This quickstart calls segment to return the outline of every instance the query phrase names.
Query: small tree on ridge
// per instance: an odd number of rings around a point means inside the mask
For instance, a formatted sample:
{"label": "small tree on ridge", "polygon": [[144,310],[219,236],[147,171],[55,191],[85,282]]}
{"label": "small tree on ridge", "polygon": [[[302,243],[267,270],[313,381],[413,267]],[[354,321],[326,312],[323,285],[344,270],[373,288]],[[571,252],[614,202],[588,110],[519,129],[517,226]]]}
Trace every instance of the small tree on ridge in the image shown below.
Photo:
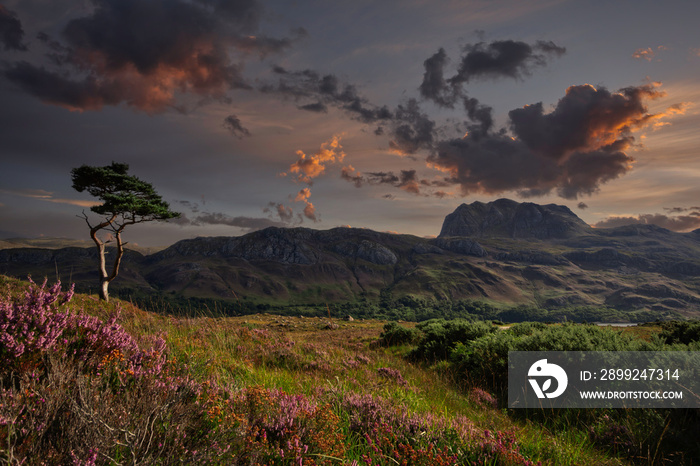
{"label": "small tree on ridge", "polygon": [[[168,203],[163,200],[150,183],[145,182],[134,176],[127,173],[129,168],[128,164],[112,162],[111,166],[97,167],[84,165],[71,171],[73,186],[78,192],[86,191],[102,201],[101,205],[93,206],[90,210],[104,217],[102,221],[93,225],[84,210],[82,216],[90,229],[90,235],[97,247],[99,255],[100,298],[105,301],[109,300],[108,287],[110,282],[116,278],[124,251],[121,234],[127,226],[139,223],[164,220],[179,217],[179,213],[171,211]],[[105,257],[105,246],[114,240],[101,240],[97,234],[102,230],[112,233],[116,242],[116,256],[110,272],[108,272]]]}

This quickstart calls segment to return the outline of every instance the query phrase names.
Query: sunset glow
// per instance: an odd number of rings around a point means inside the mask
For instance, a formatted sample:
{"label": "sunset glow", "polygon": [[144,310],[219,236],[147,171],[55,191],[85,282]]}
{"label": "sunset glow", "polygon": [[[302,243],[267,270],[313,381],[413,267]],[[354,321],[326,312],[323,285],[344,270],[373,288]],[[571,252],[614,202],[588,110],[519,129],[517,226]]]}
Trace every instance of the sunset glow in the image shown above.
{"label": "sunset glow", "polygon": [[657,6],[626,2],[608,6],[604,18],[578,2],[460,2],[441,5],[427,2],[392,2],[364,7],[255,0],[250,2],[97,0],[90,5],[74,0],[59,0],[46,7],[41,0],[0,0],[0,18],[6,29],[0,36],[2,161],[0,199],[0,236],[82,236],[82,224],[74,215],[94,202],[71,191],[68,173],[79,164],[105,165],[114,160],[129,163],[136,175],[152,181],[183,216],[177,226],[151,225],[136,233],[139,243],[164,244],[194,236],[237,235],[268,226],[327,228],[347,225],[426,236],[437,234],[443,217],[462,203],[506,198],[567,205],[589,224],[599,226],[644,222],[683,232],[693,228],[698,197],[700,89],[695,78],[700,72],[700,45],[693,22],[700,5],[663,5],[665,21],[659,23]]}

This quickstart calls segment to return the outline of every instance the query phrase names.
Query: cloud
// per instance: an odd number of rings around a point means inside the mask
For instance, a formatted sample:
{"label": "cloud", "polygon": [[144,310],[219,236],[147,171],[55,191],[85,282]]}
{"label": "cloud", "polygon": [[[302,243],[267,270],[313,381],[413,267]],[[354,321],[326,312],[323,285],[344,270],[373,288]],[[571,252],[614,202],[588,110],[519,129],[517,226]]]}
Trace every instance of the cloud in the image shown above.
{"label": "cloud", "polygon": [[294,215],[292,207],[287,207],[281,203],[269,202],[267,207],[263,208],[263,212],[268,213],[276,214],[281,221],[285,223],[292,223]]}
{"label": "cloud", "polygon": [[22,51],[26,51],[28,47],[23,43],[24,35],[24,31],[21,22],[15,13],[0,4],[0,42],[6,51],[13,50]]}
{"label": "cloud", "polygon": [[354,184],[358,188],[362,187],[364,180],[361,173],[355,169],[352,165],[348,165],[341,169],[341,178],[345,180]]}
{"label": "cloud", "polygon": [[[696,208],[691,208],[693,209],[691,213],[687,215],[670,216],[662,214],[640,214],[636,216],[612,216],[596,223],[593,227],[600,228],[611,228],[628,225],[634,225],[641,224],[646,225],[650,224],[662,227],[672,231],[681,232],[686,232],[700,228],[700,209]],[[689,211],[690,209],[685,209],[682,211]],[[674,212],[679,210],[672,209]]]}
{"label": "cloud", "polygon": [[308,104],[300,106],[299,105],[299,109],[300,109],[317,113],[327,113],[328,109],[327,105],[321,102],[316,102],[314,103]]}
{"label": "cloud", "polygon": [[239,118],[235,115],[231,114],[224,119],[223,126],[235,136],[241,140],[244,136],[250,136],[251,134],[249,130],[243,126]]}
{"label": "cloud", "polygon": [[561,56],[566,52],[566,48],[558,46],[550,41],[537,41],[534,46],[520,41],[506,40],[487,43],[482,42],[466,46],[464,50],[466,53],[461,58],[457,73],[449,82],[454,83],[462,83],[481,78],[489,78],[508,77],[517,79],[531,74],[532,68],[546,65],[549,59],[554,56]]}
{"label": "cloud", "polygon": [[319,221],[316,215],[316,210],[313,204],[307,200],[308,201],[305,201],[306,204],[303,211],[304,216],[309,219],[315,222]]}
{"label": "cloud", "polygon": [[222,213],[212,212],[206,212],[191,218],[183,215],[178,219],[173,220],[173,222],[182,225],[204,226],[205,225],[223,225],[241,228],[247,231],[253,231],[269,227],[283,227],[286,223],[277,222],[267,218],[259,218],[242,216],[232,217]]}
{"label": "cloud", "polygon": [[390,148],[400,155],[408,155],[413,154],[422,149],[427,149],[431,148],[435,138],[436,124],[426,113],[422,112],[416,99],[409,99],[406,104],[402,104],[397,107],[394,118],[392,121]]}
{"label": "cloud", "polygon": [[298,157],[297,161],[290,165],[289,172],[296,175],[296,180],[300,182],[311,184],[313,179],[325,173],[326,165],[342,162],[346,154],[344,152],[340,143],[341,139],[341,135],[335,135],[327,142],[323,143],[318,151],[309,157],[301,150],[295,151]]}
{"label": "cloud", "polygon": [[697,211],[700,211],[700,207],[696,206],[695,207],[691,207],[687,208],[683,207],[678,207],[664,208],[662,209],[669,213],[673,213],[694,212],[690,215],[700,215]]}
{"label": "cloud", "polygon": [[55,198],[53,192],[37,189],[17,189],[13,190],[7,189],[0,189],[0,193],[13,195],[35,199],[48,202],[72,205],[88,208],[102,204],[101,202],[92,200],[68,199],[64,198]]}
{"label": "cloud", "polygon": [[654,51],[650,48],[645,49],[639,48],[632,55],[632,57],[639,59],[643,59],[648,61],[652,61],[655,55]]}
{"label": "cloud", "polygon": [[299,71],[288,70],[280,66],[275,66],[272,71],[276,76],[276,81],[264,83],[258,87],[261,92],[278,94],[298,102],[308,102],[298,105],[300,109],[320,113],[327,112],[329,106],[343,110],[354,119],[367,123],[385,120],[390,120],[393,116],[390,110],[385,106],[378,107],[371,104],[365,97],[361,96],[354,85],[341,82],[339,78],[331,73],[323,75],[313,70],[308,69]]}
{"label": "cloud", "polygon": [[311,193],[310,188],[306,187],[299,191],[294,199],[295,202],[306,201],[310,197]]}
{"label": "cloud", "polygon": [[478,131],[457,139],[439,141],[427,159],[429,166],[446,172],[454,183],[460,185],[462,196],[477,192],[493,194],[514,190],[522,197],[542,196],[554,190],[562,197],[572,199],[596,192],[602,184],[622,176],[631,169],[634,160],[626,152],[634,142],[633,132],[667,115],[667,113],[649,114],[644,102],[663,96],[657,84],[625,88],[615,93],[588,85],[570,86],[553,111],[545,114],[542,102],[509,111],[511,137],[504,128],[498,131]]}
{"label": "cloud", "polygon": [[[106,105],[124,104],[152,114],[171,108],[182,108],[178,103],[178,95],[191,94],[201,98],[224,99],[229,89],[250,88],[241,73],[242,60],[249,54],[265,55],[283,50],[291,46],[294,38],[275,39],[256,34],[262,14],[262,7],[254,0],[219,1],[215,0],[186,1],[182,0],[93,0],[95,7],[89,15],[69,21],[62,31],[63,45],[53,40],[52,61],[56,66],[51,69],[24,61],[11,64],[5,71],[5,76],[25,91],[46,102],[75,110],[97,110]],[[301,37],[304,33],[298,30],[295,37]]]}
{"label": "cloud", "polygon": [[[647,49],[641,48],[637,49],[632,55],[633,58],[646,60],[651,62],[656,56],[656,51],[650,47],[646,48]],[[663,46],[658,46],[656,50],[661,51],[667,50],[667,47]]]}
{"label": "cloud", "polygon": [[461,90],[456,86],[448,84],[444,75],[446,66],[450,62],[444,49],[440,48],[436,53],[424,61],[424,70],[423,80],[419,88],[420,95],[424,98],[431,100],[445,107],[453,107],[455,102]]}
{"label": "cloud", "polygon": [[545,66],[551,58],[563,55],[567,50],[550,41],[538,41],[532,45],[519,41],[505,40],[488,43],[482,42],[464,47],[456,72],[452,77],[446,79],[445,74],[449,59],[443,47],[436,53],[424,61],[425,72],[419,89],[421,97],[433,101],[441,106],[453,108],[457,100],[466,96],[462,87],[463,84],[478,79],[507,77],[515,79],[519,79],[530,75],[533,68]]}
{"label": "cloud", "polygon": [[366,184],[373,185],[382,185],[387,184],[413,194],[421,194],[421,186],[435,186],[430,181],[418,179],[416,170],[401,170],[397,175],[393,172],[369,172],[364,175],[357,171],[351,166],[347,166],[342,169],[341,178],[353,183],[358,188]]}
{"label": "cloud", "polygon": [[588,208],[589,207],[586,203],[582,202],[579,202],[577,206],[579,209],[584,210]]}
{"label": "cloud", "polygon": [[302,202],[306,205],[303,210],[303,216],[315,222],[319,221],[319,220],[316,214],[316,210],[313,204],[309,200],[311,193],[311,189],[307,187],[300,190],[293,199],[295,203],[296,202]]}

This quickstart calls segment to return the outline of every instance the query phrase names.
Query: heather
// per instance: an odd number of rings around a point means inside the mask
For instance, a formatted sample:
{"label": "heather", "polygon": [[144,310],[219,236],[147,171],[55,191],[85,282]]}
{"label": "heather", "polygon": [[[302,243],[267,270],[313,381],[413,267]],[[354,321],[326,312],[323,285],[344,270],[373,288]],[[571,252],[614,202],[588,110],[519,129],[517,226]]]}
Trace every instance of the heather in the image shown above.
{"label": "heather", "polygon": [[[410,339],[402,346],[381,345],[382,323],[334,321],[261,315],[235,319],[206,317],[182,318],[146,313],[125,302],[105,304],[87,296],[61,291],[60,284],[24,284],[4,279],[0,309],[0,352],[5,363],[0,371],[0,458],[5,464],[97,464],[394,465],[488,464],[499,465],[617,463],[594,449],[595,439],[572,432],[553,432],[525,423],[516,422],[498,408],[499,401],[491,390],[475,386],[458,388],[444,377],[404,358]],[[604,437],[607,426],[602,423],[597,432]]]}

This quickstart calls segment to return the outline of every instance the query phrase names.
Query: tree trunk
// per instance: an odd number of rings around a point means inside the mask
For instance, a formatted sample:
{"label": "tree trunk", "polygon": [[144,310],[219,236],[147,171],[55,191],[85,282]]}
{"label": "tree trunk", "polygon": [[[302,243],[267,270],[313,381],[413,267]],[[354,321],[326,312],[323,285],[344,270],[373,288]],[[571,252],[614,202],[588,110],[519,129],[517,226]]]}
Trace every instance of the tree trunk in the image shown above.
{"label": "tree trunk", "polygon": [[90,228],[90,235],[98,250],[99,260],[99,274],[100,284],[99,295],[101,300],[108,302],[109,298],[108,288],[110,282],[116,278],[124,252],[123,243],[121,237],[121,233],[128,224],[133,224],[134,222],[128,222],[121,225],[117,228],[113,230],[116,237],[116,256],[112,268],[111,274],[107,274],[107,269],[105,256],[106,252],[106,244],[98,238],[97,234],[101,229],[112,226],[117,214],[113,214],[111,218],[93,227],[88,221],[87,216],[83,214],[87,223]]}
{"label": "tree trunk", "polygon": [[108,287],[110,282],[105,278],[101,278],[100,288],[99,293],[100,299],[106,302],[110,301],[109,300],[109,298]]}

